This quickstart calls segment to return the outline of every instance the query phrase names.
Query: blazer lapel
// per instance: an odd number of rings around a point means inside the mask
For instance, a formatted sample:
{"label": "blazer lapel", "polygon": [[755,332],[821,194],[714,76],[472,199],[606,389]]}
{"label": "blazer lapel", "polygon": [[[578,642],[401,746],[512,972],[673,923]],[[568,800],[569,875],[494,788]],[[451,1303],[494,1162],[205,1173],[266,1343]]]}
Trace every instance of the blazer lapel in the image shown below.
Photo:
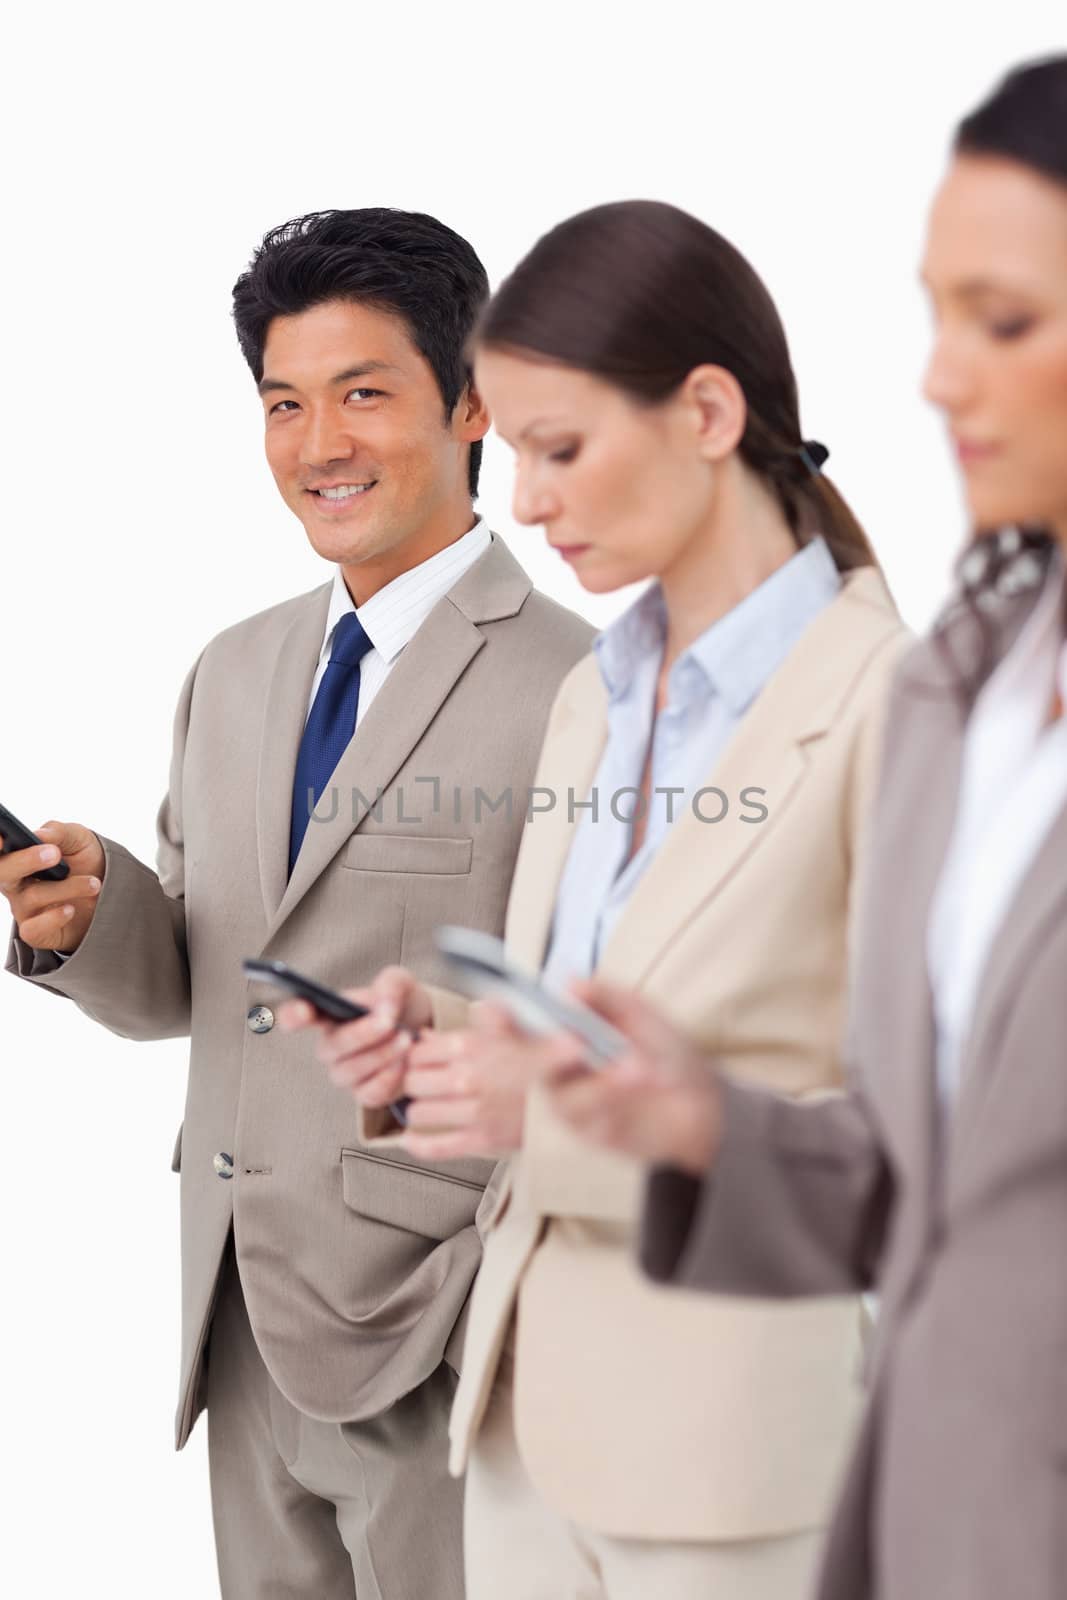
{"label": "blazer lapel", "polygon": [[[932,1222],[940,1207],[940,1118],[935,1071],[935,1032],[926,938],[932,904],[956,814],[966,712],[955,693],[945,664],[935,658],[931,663],[934,674],[944,674],[939,691],[930,695],[931,677],[924,674],[921,707],[907,717],[908,741],[902,749],[893,748],[881,777],[885,789],[877,808],[869,856],[872,879],[866,887],[867,903],[877,905],[877,919],[865,918],[856,957],[858,980],[852,987],[853,1003],[862,1006],[867,996],[883,996],[892,1009],[891,1049],[875,1062],[876,1079],[869,1088],[877,1103],[892,1103],[886,1129],[899,1167],[909,1173],[909,1186],[922,1202],[907,1212],[902,1226],[911,1226],[911,1237],[902,1237],[900,1258],[909,1260],[911,1272],[921,1260]],[[872,1065],[861,1057],[858,1063],[861,1074]],[[855,1019],[861,1033],[866,1025],[861,1014]],[[923,654],[938,647],[927,642]]]}
{"label": "blazer lapel", "polygon": [[[720,822],[701,822],[690,808],[672,825],[659,852],[638,883],[604,947],[601,966],[602,975],[627,986],[640,986],[670,941],[711,897],[743,866],[781,816],[806,769],[806,746],[821,737],[819,730],[777,726],[767,707],[751,710],[705,778],[703,785],[723,790],[730,808]],[[762,821],[743,821],[738,792],[745,787],[758,788],[768,813]],[[723,801],[712,794],[700,803],[706,815],[716,815]]]}
{"label": "blazer lapel", "polygon": [[260,743],[256,804],[258,856],[263,903],[268,922],[274,917],[286,888],[293,783],[297,756],[328,613],[331,586],[330,582],[310,595],[281,641],[268,687]]}
{"label": "blazer lapel", "polygon": [[[887,1065],[886,1083],[873,1086],[879,1099],[892,1078],[892,1133],[900,1166],[911,1174],[915,1191],[925,1197],[925,1208],[916,1214],[916,1237],[902,1242],[901,1252],[917,1266],[931,1222],[943,1207],[946,1182],[943,1126],[936,1079],[936,1034],[927,953],[927,928],[957,813],[966,728],[971,705],[960,693],[960,680],[972,680],[977,694],[986,674],[979,674],[983,638],[963,607],[910,654],[896,684],[902,722],[908,733],[907,745],[891,746],[882,778],[885,793],[877,809],[868,899],[880,908],[877,924],[868,921],[859,954],[859,996],[892,988],[894,1051],[898,1059]],[[987,618],[996,640],[987,664],[987,673],[1010,646],[1033,600],[1013,601]],[[901,778],[897,766],[907,763],[907,778]]]}
{"label": "blazer lapel", "polygon": [[1027,967],[1051,924],[1067,908],[1067,881],[1062,868],[1067,855],[1067,804],[1060,811],[1027,870],[996,933],[987,958],[962,1059],[958,1100],[952,1116],[953,1174],[957,1172],[957,1157],[968,1147],[982,1127],[984,1110],[997,1075],[1011,1067],[995,1043],[1006,1012],[1024,989]]}
{"label": "blazer lapel", "polygon": [[[766,685],[703,780],[706,786],[723,790],[730,808],[720,822],[703,822],[690,806],[671,828],[659,852],[638,883],[605,948],[600,970],[618,983],[639,986],[675,934],[734,876],[781,820],[806,770],[812,749],[826,733],[864,660],[885,638],[870,629],[870,604],[880,606],[895,623],[896,614],[879,572],[866,567],[849,575],[839,596],[816,618]],[[755,821],[741,808],[740,791],[749,788],[766,791],[752,800],[766,807],[767,817]],[[721,811],[722,798],[710,795],[700,803],[705,816]]]}
{"label": "blazer lapel", "polygon": [[[578,665],[567,689],[567,702],[554,713],[552,730],[543,748],[533,786],[554,798],[552,809],[534,817],[517,864],[509,903],[506,941],[511,957],[531,971],[537,972],[543,964],[561,877],[578,824],[572,817],[571,800],[587,800],[607,739],[606,695],[595,656],[591,654]],[[537,795],[534,805],[547,797]]]}
{"label": "blazer lapel", "polygon": [[[273,937],[395,777],[485,641],[478,624],[518,613],[532,587],[529,578],[495,534],[492,545],[437,604],[402,652],[340,759],[316,814],[311,820],[290,880],[285,885],[293,775],[315,660],[303,677],[303,700],[299,702],[299,727],[294,726],[292,685],[279,691],[280,719],[284,718],[285,750],[269,752],[270,723],[265,730],[260,789],[264,824],[261,835],[265,880],[273,895],[281,881],[281,893],[269,908],[268,940]],[[323,611],[314,648],[317,653],[326,616]]]}

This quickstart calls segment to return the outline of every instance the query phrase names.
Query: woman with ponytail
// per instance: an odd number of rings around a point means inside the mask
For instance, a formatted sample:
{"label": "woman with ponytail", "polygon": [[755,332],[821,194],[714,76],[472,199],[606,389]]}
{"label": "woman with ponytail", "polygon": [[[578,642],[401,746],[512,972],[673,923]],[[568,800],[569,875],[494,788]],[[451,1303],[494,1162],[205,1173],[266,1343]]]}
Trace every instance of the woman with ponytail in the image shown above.
{"label": "woman with ponytail", "polygon": [[[514,958],[555,986],[593,972],[635,985],[746,1080],[798,1095],[835,1088],[849,920],[887,678],[907,639],[863,530],[825,474],[826,448],[803,435],[786,337],[769,293],[741,253],[702,221],[666,204],[627,201],[582,212],[543,237],[492,299],[475,338],[476,381],[516,458],[515,517],[544,533],[591,593],[649,585],[562,685],[549,724],[510,900],[506,936]],[[366,1107],[411,1096],[404,1146],[417,1160],[516,1152],[489,1224],[484,1263],[474,1293],[453,1420],[453,1471],[465,1468],[468,1600],[803,1600],[858,1407],[862,1311],[858,1294],[796,1307],[678,1295],[642,1280],[631,1260],[639,1213],[640,1167],[574,1140],[530,1085],[543,1053],[496,1014],[448,1032],[456,1002],[392,971],[371,994],[399,1025],[385,1045],[358,1022],[329,1041],[335,1076],[352,1084]]]}

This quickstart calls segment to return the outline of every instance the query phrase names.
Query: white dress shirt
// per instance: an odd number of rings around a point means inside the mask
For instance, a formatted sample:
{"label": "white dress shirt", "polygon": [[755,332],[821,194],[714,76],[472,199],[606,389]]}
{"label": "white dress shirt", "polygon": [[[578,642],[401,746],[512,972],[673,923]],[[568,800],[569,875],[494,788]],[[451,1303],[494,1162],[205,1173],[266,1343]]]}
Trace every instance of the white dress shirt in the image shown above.
{"label": "white dress shirt", "polygon": [[336,571],[318,664],[308,701],[309,713],[328,664],[334,631],[342,615],[354,612],[373,646],[360,663],[360,687],[356,723],[357,727],[401,653],[435,605],[489,547],[492,535],[480,518],[465,535],[421,563],[397,576],[356,609],[339,566]]}
{"label": "white dress shirt", "polygon": [[990,947],[1026,872],[1067,798],[1067,714],[1048,724],[1055,688],[1067,704],[1067,646],[1063,637],[1064,564],[1057,551],[1041,595],[1014,644],[981,689],[965,729],[957,810],[953,833],[933,901],[927,933],[927,960],[934,1005],[938,1088],[944,1109],[950,1109],[959,1090],[961,1058]]}
{"label": "white dress shirt", "polygon": [[[546,982],[559,989],[572,976],[587,976],[598,964],[606,941],[675,820],[688,808],[744,714],[811,622],[838,594],[842,580],[825,540],[818,535],[702,634],[671,664],[665,708],[656,716],[657,685],[666,641],[666,612],[658,583],[651,587],[595,640],[594,648],[608,697],[608,740],[588,800],[595,797],[596,811],[584,810],[562,874],[545,972]],[[641,782],[651,742],[652,787],[643,843],[629,860],[635,793]],[[722,803],[713,796],[699,809],[711,831]],[[737,794],[726,797],[731,810],[741,805]]]}

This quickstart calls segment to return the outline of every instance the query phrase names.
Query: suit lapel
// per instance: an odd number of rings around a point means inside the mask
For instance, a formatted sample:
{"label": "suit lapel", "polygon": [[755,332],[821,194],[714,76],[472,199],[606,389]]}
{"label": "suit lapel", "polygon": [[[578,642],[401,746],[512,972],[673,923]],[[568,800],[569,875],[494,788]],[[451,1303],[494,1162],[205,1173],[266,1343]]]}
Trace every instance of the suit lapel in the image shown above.
{"label": "suit lapel", "polygon": [[[467,665],[486,642],[477,629],[444,599],[437,606],[402,653],[350,741],[311,820],[292,873],[270,928],[270,937],[284,922],[374,805],[425,732]],[[395,817],[398,805],[391,797],[385,817]],[[408,796],[408,809],[414,805],[417,795]]]}
{"label": "suit lapel", "polygon": [[[763,689],[704,779],[704,785],[722,790],[730,807],[721,822],[703,822],[690,805],[671,827],[658,854],[640,880],[606,944],[600,969],[618,983],[639,986],[673,937],[738,872],[779,823],[806,772],[812,750],[824,736],[865,659],[884,642],[885,634],[871,629],[871,603],[881,606],[895,622],[895,613],[879,573],[867,567],[849,575],[839,596],[815,619]],[[753,822],[751,805],[743,810],[739,795],[746,787],[766,791],[752,800],[766,807],[767,817]],[[721,797],[709,794],[700,804],[704,815],[716,816],[722,807]]]}
{"label": "suit lapel", "polygon": [[993,940],[983,972],[961,1064],[959,1097],[952,1118],[952,1144],[955,1158],[968,1147],[982,1124],[984,1110],[998,1073],[1006,1069],[1003,1053],[995,1044],[1005,1013],[1025,987],[1026,971],[1043,937],[1067,904],[1067,882],[1062,867],[1067,855],[1067,805],[1056,817],[1014,895]]}
{"label": "suit lapel", "polygon": [[[854,992],[877,997],[892,1011],[893,1062],[885,1062],[885,1080],[871,1086],[877,1100],[892,1098],[891,1126],[898,1162],[926,1203],[916,1216],[917,1235],[900,1246],[918,1264],[932,1218],[942,1211],[946,1173],[936,1071],[936,1034],[927,953],[927,929],[957,813],[966,727],[971,706],[960,696],[959,681],[972,680],[976,694],[985,678],[979,672],[983,638],[963,607],[945,623],[943,634],[929,636],[910,654],[897,683],[901,726],[908,734],[906,745],[891,744],[880,778],[884,791],[876,810],[868,901],[877,907],[877,921],[867,920],[859,951],[860,981]],[[990,670],[1010,646],[1033,600],[1004,605],[987,619],[995,634],[995,646],[986,664]]]}
{"label": "suit lapel", "polygon": [[396,661],[342,756],[318,808],[324,820],[312,817],[290,880],[285,882],[295,763],[328,605],[328,586],[311,616],[299,619],[287,637],[272,681],[262,744],[259,787],[260,857],[270,940],[320,876],[413,751],[485,639],[477,624],[517,614],[531,589],[530,579],[495,534],[491,545],[434,608]]}
{"label": "suit lapel", "polygon": [[[510,899],[506,939],[511,956],[530,971],[538,971],[543,963],[562,872],[578,823],[571,819],[570,799],[586,800],[605,748],[607,735],[606,696],[595,656],[591,654],[578,665],[568,687],[566,704],[554,714],[552,731],[544,746],[535,781],[535,789],[543,789],[555,798],[553,808],[531,822],[526,844],[519,858]],[[546,797],[538,796],[535,805]]]}
{"label": "suit lapel", "polygon": [[308,702],[322,644],[332,585],[328,583],[312,594],[288,628],[279,646],[267,692],[260,743],[256,801],[258,854],[263,903],[268,922],[274,917],[286,888],[293,783],[297,753],[307,713]]}
{"label": "suit lapel", "polygon": [[[796,726],[784,729],[764,707],[755,707],[739,726],[724,752],[704,778],[704,787],[721,789],[730,808],[720,822],[701,822],[690,807],[673,823],[655,859],[642,875],[602,951],[601,972],[613,982],[639,987],[669,942],[693,916],[740,869],[779,820],[805,771],[808,745],[822,736],[814,731],[806,735]],[[738,797],[741,789],[750,786],[763,791],[757,798],[769,813],[763,821],[744,821]],[[709,795],[700,802],[705,815],[716,816],[724,803],[718,795]]]}
{"label": "suit lapel", "polygon": [[[898,1166],[909,1173],[909,1186],[922,1202],[908,1213],[914,1232],[901,1242],[901,1253],[915,1266],[921,1258],[931,1223],[940,1206],[939,1113],[935,1072],[935,1036],[926,935],[933,900],[956,814],[966,713],[946,677],[932,697],[926,677],[919,710],[907,717],[908,741],[903,748],[892,747],[880,777],[884,790],[876,809],[870,855],[872,881],[866,886],[867,903],[875,908],[875,917],[866,917],[857,952],[859,979],[851,991],[861,1005],[884,1007],[891,1018],[891,1059],[877,1059],[877,1079],[869,1084],[873,1099],[892,1105],[886,1123]],[[867,1027],[863,1014],[855,1019],[861,1034]],[[860,1072],[871,1064],[860,1056]]]}

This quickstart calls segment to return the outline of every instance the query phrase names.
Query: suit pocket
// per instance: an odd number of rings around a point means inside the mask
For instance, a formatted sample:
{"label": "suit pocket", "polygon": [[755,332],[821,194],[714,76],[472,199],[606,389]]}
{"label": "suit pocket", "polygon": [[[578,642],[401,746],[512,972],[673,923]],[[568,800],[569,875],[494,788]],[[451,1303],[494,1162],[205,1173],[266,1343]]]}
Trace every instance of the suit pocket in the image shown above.
{"label": "suit pocket", "polygon": [[417,835],[396,835],[372,832],[352,834],[340,862],[347,869],[390,873],[452,875],[469,874],[474,844],[471,839]]}
{"label": "suit pocket", "polygon": [[359,1215],[442,1242],[472,1224],[484,1191],[484,1182],[472,1176],[448,1174],[357,1149],[346,1149],[341,1152],[343,1175],[343,1197],[346,1205]]}
{"label": "suit pocket", "polygon": [[171,1171],[177,1173],[181,1171],[182,1144],[184,1123],[179,1128],[173,1149],[171,1161]]}

